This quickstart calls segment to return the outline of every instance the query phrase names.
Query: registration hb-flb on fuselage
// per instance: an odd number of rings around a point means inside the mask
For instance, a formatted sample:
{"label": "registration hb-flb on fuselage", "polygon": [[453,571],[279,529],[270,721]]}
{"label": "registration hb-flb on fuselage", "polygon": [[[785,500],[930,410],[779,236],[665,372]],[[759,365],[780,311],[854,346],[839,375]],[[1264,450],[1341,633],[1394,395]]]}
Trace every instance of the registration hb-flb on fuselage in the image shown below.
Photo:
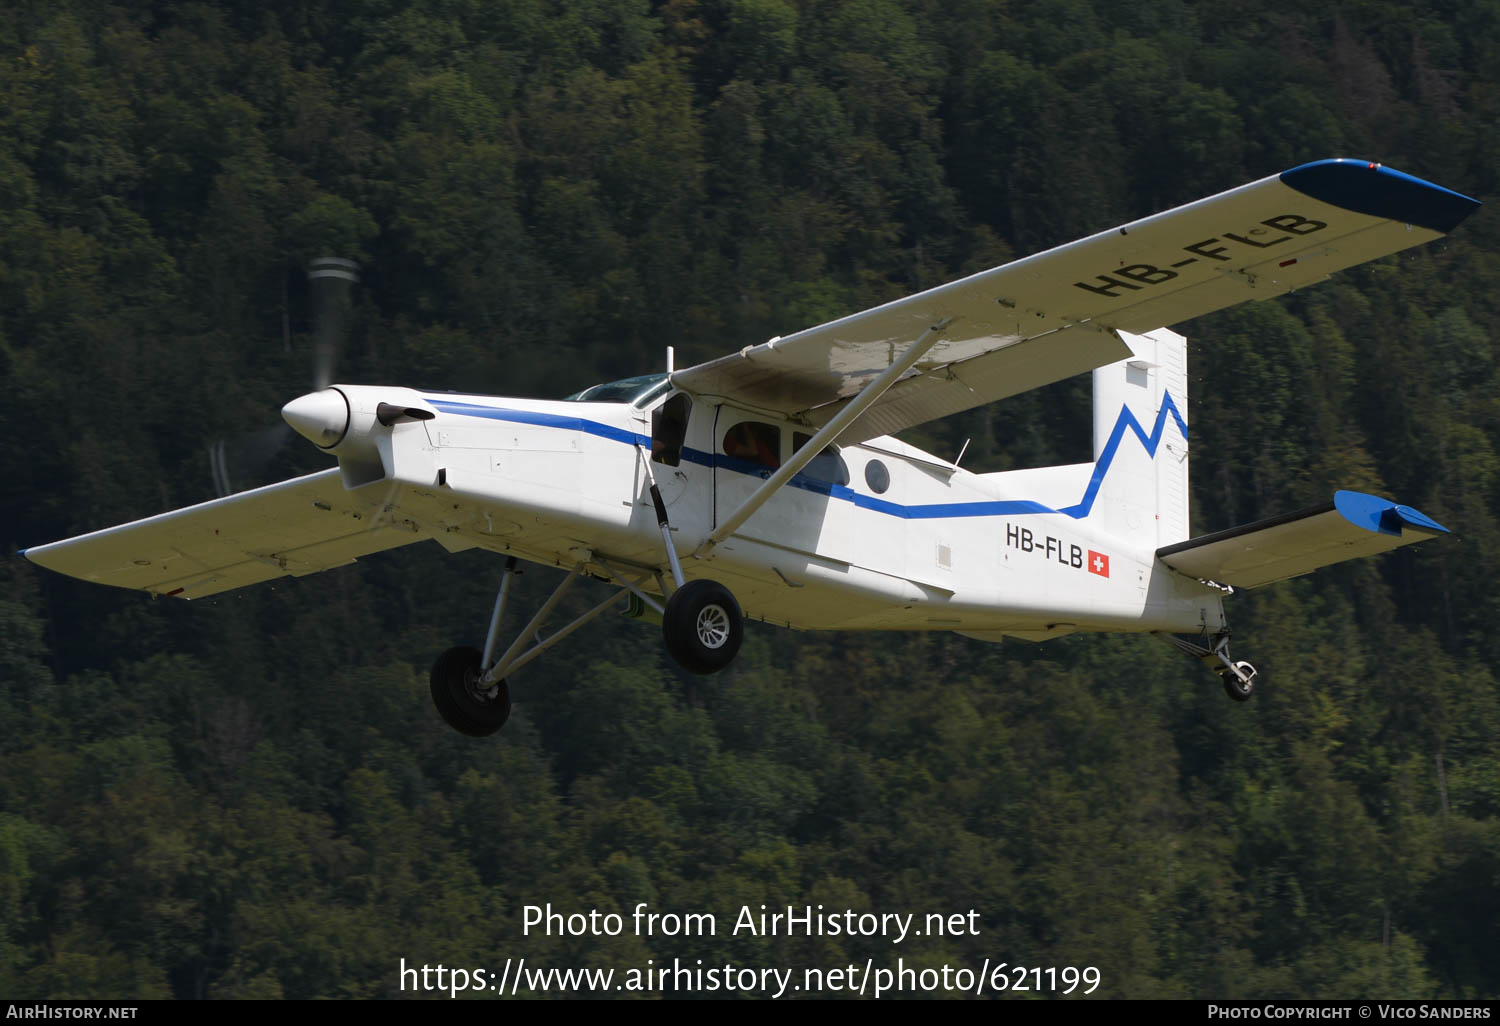
{"label": "registration hb-flb on fuselage", "polygon": [[[432,698],[446,721],[467,734],[492,734],[510,714],[508,676],[620,601],[661,625],[666,648],[689,671],[714,672],[734,659],[746,617],[795,629],[940,629],[986,640],[1042,640],[1080,631],[1154,632],[1212,666],[1233,699],[1250,697],[1256,670],[1230,657],[1223,601],[1227,594],[1445,533],[1435,520],[1390,500],[1343,490],[1313,508],[1195,538],[1189,535],[1189,437],[1185,338],[1162,326],[1313,283],[1340,269],[1441,237],[1472,212],[1477,201],[1374,163],[1321,160],[961,280],[695,366],[596,387],[565,400],[516,399],[380,386],[336,385],[290,401],[282,414],[298,432],[339,461],[335,469],[24,551],[32,562],[88,580],[183,598],[202,597],[282,575],[309,574],[415,540],[432,539],[450,551],[483,547],[504,560],[484,646],[445,651],[431,670]],[[892,437],[897,431],[1084,372],[1093,372],[1094,459],[1086,464],[976,475]],[[563,567],[569,572],[510,645],[501,640],[517,559]],[[599,603],[537,641],[564,593],[583,576],[615,585]]]}

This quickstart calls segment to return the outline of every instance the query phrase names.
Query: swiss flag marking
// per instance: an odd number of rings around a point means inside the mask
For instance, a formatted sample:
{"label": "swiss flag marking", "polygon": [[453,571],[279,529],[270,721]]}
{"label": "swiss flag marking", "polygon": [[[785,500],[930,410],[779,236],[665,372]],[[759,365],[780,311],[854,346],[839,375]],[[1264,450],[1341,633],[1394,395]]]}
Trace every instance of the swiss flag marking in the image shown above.
{"label": "swiss flag marking", "polygon": [[1107,578],[1110,576],[1109,569],[1109,556],[1089,549],[1087,561],[1087,567],[1090,572]]}

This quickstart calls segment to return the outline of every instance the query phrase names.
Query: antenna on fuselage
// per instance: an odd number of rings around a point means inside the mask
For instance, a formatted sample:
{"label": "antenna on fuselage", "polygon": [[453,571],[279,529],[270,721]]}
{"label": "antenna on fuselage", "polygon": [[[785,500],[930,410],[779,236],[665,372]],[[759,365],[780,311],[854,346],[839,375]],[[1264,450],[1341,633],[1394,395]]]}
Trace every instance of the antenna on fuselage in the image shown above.
{"label": "antenna on fuselage", "polygon": [[669,376],[674,372],[674,347],[670,345],[666,347],[666,369]]}
{"label": "antenna on fuselage", "polygon": [[959,465],[972,439],[967,437],[958,455],[953,462],[955,467]]}

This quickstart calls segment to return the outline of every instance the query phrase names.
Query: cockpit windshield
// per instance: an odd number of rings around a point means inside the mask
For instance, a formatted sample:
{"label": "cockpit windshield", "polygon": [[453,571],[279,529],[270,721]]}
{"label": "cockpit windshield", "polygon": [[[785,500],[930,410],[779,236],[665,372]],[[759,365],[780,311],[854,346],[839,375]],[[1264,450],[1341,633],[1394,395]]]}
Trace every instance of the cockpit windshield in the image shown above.
{"label": "cockpit windshield", "polygon": [[599,384],[565,397],[566,401],[608,402],[631,403],[639,407],[667,391],[670,386],[666,372],[636,376],[612,382]]}

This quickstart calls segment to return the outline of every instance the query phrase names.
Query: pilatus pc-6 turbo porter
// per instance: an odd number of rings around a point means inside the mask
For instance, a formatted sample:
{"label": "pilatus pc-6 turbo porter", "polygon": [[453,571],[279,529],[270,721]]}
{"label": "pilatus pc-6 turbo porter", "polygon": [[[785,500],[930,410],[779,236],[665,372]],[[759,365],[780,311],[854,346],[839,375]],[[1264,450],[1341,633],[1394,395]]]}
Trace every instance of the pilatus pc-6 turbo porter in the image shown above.
{"label": "pilatus pc-6 turbo porter", "polygon": [[[299,576],[347,564],[358,557],[429,538],[451,552],[480,547],[501,556],[500,581],[483,648],[455,647],[438,657],[430,675],[433,700],[448,724],[471,736],[494,733],[510,715],[508,676],[624,598],[635,612],[659,617],[667,652],[689,672],[714,673],[735,658],[746,617],[795,629],[950,631],[981,640],[1043,640],[1082,631],[1156,632],[1214,668],[1232,699],[1249,698],[1256,670],[1229,655],[1226,595],[1446,533],[1432,518],[1383,497],[1338,490],[1326,505],[1195,538],[1189,537],[1189,436],[1185,337],[1163,327],[1248,300],[1266,299],[1324,279],[1332,272],[1439,238],[1475,210],[1476,200],[1371,162],[1325,159],[908,297],[698,364],[611,383],[554,401],[339,384],[291,400],[281,411],[294,430],[338,460],[336,468],[24,551],[31,562],[90,581],[193,599],[286,575]],[[1092,370],[1094,462],[978,475],[891,437],[897,431]],[[567,569],[568,574],[509,645],[500,630],[518,559]],[[542,640],[540,629],[570,586],[586,576],[612,584],[612,594]]]}

